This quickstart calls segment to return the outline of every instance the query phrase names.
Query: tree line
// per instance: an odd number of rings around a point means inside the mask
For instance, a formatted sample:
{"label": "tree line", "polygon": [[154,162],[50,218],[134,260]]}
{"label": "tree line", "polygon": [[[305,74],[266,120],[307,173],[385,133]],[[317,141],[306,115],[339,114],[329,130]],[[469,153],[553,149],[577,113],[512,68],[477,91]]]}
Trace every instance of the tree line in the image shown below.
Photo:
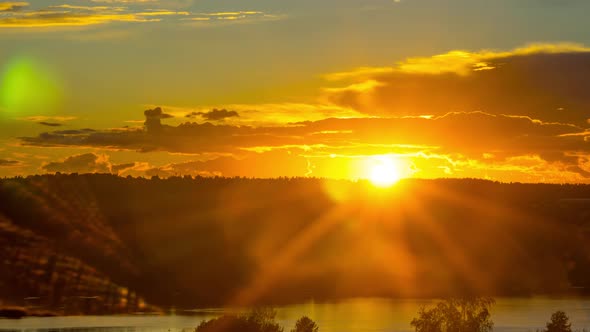
{"label": "tree line", "polygon": [[[410,323],[415,332],[489,332],[493,331],[494,324],[491,318],[491,308],[495,302],[493,298],[485,297],[465,297],[463,298],[448,298],[429,308],[424,307],[419,310],[418,317],[414,318]],[[257,308],[249,313],[241,315],[229,314],[203,322],[196,328],[194,332],[284,332],[283,328],[275,321],[276,311],[269,308]],[[551,316],[544,329],[535,332],[573,332],[569,318],[564,311],[556,311]],[[319,332],[319,326],[307,316],[303,316],[298,320],[291,332]]]}

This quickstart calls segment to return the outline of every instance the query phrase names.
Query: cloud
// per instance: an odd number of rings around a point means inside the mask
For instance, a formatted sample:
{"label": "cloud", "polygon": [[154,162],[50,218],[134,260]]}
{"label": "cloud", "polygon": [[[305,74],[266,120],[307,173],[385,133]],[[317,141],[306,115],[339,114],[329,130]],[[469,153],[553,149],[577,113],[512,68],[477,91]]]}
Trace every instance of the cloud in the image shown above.
{"label": "cloud", "polygon": [[106,154],[86,153],[82,154],[74,155],[58,161],[48,162],[42,164],[41,169],[46,172],[53,173],[59,172],[62,173],[106,173],[119,174],[135,167],[137,163],[132,163],[114,164],[110,161],[110,157]]}
{"label": "cloud", "polygon": [[111,169],[112,173],[116,174],[120,174],[120,173],[132,168],[136,166],[136,163],[125,163],[123,164],[117,164],[111,165]]}
{"label": "cloud", "polygon": [[203,118],[206,120],[216,121],[223,120],[227,118],[235,117],[239,117],[239,116],[238,112],[234,111],[229,111],[225,109],[214,109],[208,112],[192,112],[186,115],[185,117],[189,118],[193,118],[198,116]]}
{"label": "cloud", "polygon": [[545,122],[524,116],[506,115],[497,115],[481,112],[454,112],[431,118],[416,117],[329,119],[296,123],[281,126],[259,127],[186,123],[175,126],[163,125],[160,120],[171,116],[158,107],[144,112],[146,117],[145,130],[138,129],[116,130],[98,130],[88,129],[55,131],[41,134],[36,137],[22,137],[22,143],[36,145],[115,147],[124,149],[159,150],[174,152],[195,153],[233,151],[260,146],[279,146],[288,145],[341,144],[355,141],[367,144],[401,144],[439,146],[445,146],[464,151],[483,149],[517,150],[528,151],[534,147],[541,148],[548,147],[578,150],[587,148],[583,135],[585,131],[581,128],[571,124],[555,122]]}
{"label": "cloud", "polygon": [[154,19],[147,19],[134,14],[85,14],[65,12],[56,11],[46,12],[38,11],[40,12],[30,12],[24,15],[10,17],[0,18],[0,28],[28,28],[51,27],[82,26],[101,24],[112,22],[143,22],[158,21]]}
{"label": "cloud", "polygon": [[75,10],[79,10],[95,12],[103,12],[107,11],[114,12],[123,12],[125,11],[125,7],[120,7],[98,6],[86,6],[76,5],[63,4],[59,5],[54,5],[47,7],[50,9],[54,9]]}
{"label": "cloud", "polygon": [[174,117],[170,114],[164,113],[160,107],[157,107],[153,109],[149,109],[143,112],[146,118],[144,123],[146,130],[151,133],[159,132],[163,127],[160,120],[170,118]]}
{"label": "cloud", "polygon": [[162,107],[157,107],[153,109],[149,109],[143,112],[146,117],[146,120],[151,119],[165,119],[174,117],[170,114],[164,113],[161,108]]}
{"label": "cloud", "polygon": [[[193,25],[223,25],[241,23],[249,23],[278,20],[285,17],[281,15],[270,14],[259,11],[237,11],[202,13],[194,13],[184,10],[176,10],[163,7],[164,2],[140,0],[96,0],[95,3],[101,3],[105,5],[92,6],[73,4],[52,5],[42,9],[19,10],[28,6],[27,2],[0,2],[0,10],[3,14],[0,18],[0,28],[49,28],[72,27],[99,25],[115,22],[137,23],[142,22],[159,22],[165,19],[180,21],[180,16],[182,21],[189,22]],[[182,1],[164,3],[177,8],[189,6],[189,2]],[[152,3],[156,9],[139,6]]]}
{"label": "cloud", "polygon": [[139,11],[130,9],[126,7],[102,6],[88,6],[63,4],[51,6],[40,10],[10,11],[8,15],[0,16],[0,28],[36,28],[85,26],[105,24],[113,22],[157,22],[161,20],[163,16],[184,16],[189,15],[189,12],[168,10],[163,9]]}
{"label": "cloud", "polygon": [[395,71],[407,73],[431,74],[452,73],[466,75],[483,70],[491,70],[496,68],[490,61],[515,57],[528,56],[540,54],[565,54],[586,53],[590,52],[590,48],[584,46],[579,44],[564,43],[558,44],[535,44],[505,52],[483,51],[478,52],[460,51],[452,51],[445,54],[436,55],[429,57],[419,57],[409,58],[399,63]]}
{"label": "cloud", "polygon": [[[251,126],[255,127],[266,126],[274,126],[305,121],[313,121],[328,118],[343,118],[368,117],[367,115],[359,112],[352,109],[331,104],[291,103],[270,103],[266,104],[233,104],[205,106],[197,108],[190,108],[170,106],[165,106],[167,112],[177,117],[192,118],[200,112],[207,113],[212,109],[230,109],[238,113],[239,117],[229,117],[224,120],[224,123],[239,126]],[[151,108],[158,106],[156,105],[144,105]]]}
{"label": "cloud", "polygon": [[91,0],[92,2],[101,3],[107,3],[111,4],[113,3],[132,4],[137,4],[152,3],[160,1],[158,0]]}
{"label": "cloud", "polygon": [[0,159],[0,167],[8,167],[19,166],[21,163],[22,162],[14,160]]}
{"label": "cloud", "polygon": [[197,13],[188,18],[184,19],[185,21],[189,21],[192,26],[213,26],[237,24],[245,24],[261,22],[276,21],[281,20],[286,18],[286,16],[281,14],[272,14],[259,11],[230,11],[226,12]]}
{"label": "cloud", "polygon": [[37,122],[41,125],[52,127],[58,127],[64,125],[61,123],[50,122],[40,121],[42,122]]}
{"label": "cloud", "polygon": [[[476,52],[456,51],[439,56],[408,59],[391,68],[374,68],[363,67],[329,76],[331,86],[322,90],[327,102],[320,104],[225,105],[192,109],[167,106],[163,108],[152,105],[145,113],[144,128],[54,130],[19,139],[22,145],[112,149],[145,152],[159,151],[195,155],[195,161],[161,166],[146,165],[139,160],[132,166],[123,169],[120,174],[157,174],[164,176],[190,174],[270,176],[281,172],[274,165],[296,165],[288,174],[301,175],[355,177],[362,173],[362,161],[374,155],[392,155],[403,160],[410,174],[421,176],[485,177],[507,181],[590,182],[590,131],[587,111],[590,107],[590,98],[584,89],[590,85],[590,51],[581,45],[560,44],[556,45],[537,45],[506,52]],[[179,123],[182,119],[198,117],[204,121]],[[166,125],[163,120],[173,117],[177,118]]]}
{"label": "cloud", "polygon": [[29,6],[29,3],[25,2],[0,2],[0,12],[16,11]]}
{"label": "cloud", "polygon": [[84,154],[76,155],[68,157],[61,161],[51,162],[43,164],[40,168],[44,171],[52,173],[58,172],[65,173],[111,173],[111,168],[112,166],[107,155],[100,155],[92,153],[86,153]]}
{"label": "cloud", "polygon": [[[302,159],[316,166],[294,174],[304,175],[335,176],[334,169],[344,175],[342,160],[362,159],[373,154],[392,154],[407,159],[416,169],[412,171],[425,176],[450,174],[476,177],[493,172],[497,178],[509,174],[518,174],[522,177],[558,181],[565,178],[589,182],[587,161],[590,157],[590,142],[585,129],[573,124],[538,120],[527,116],[494,114],[482,112],[451,112],[438,116],[426,117],[412,116],[381,118],[336,118],[263,127],[185,123],[176,126],[164,125],[159,120],[167,117],[160,107],[145,111],[146,129],[94,130],[88,129],[46,132],[34,137],[21,138],[21,144],[39,146],[88,147],[143,151],[162,151],[200,155],[210,154],[231,155],[233,159],[264,160],[269,169],[254,163],[233,169],[194,167],[200,172],[239,174],[238,169],[244,174],[267,176],[273,174],[273,165],[289,165],[278,162],[278,157],[263,159],[265,153],[287,153],[292,160]],[[181,174],[175,166],[160,170]],[[554,170],[552,178],[545,170]],[[345,174],[358,174],[357,170]]]}
{"label": "cloud", "polygon": [[183,8],[189,8],[194,5],[194,0],[164,0],[166,1],[158,0],[90,0],[91,2],[98,3],[113,5],[117,4],[131,7],[144,8],[147,6],[159,8],[176,8],[174,9]]}
{"label": "cloud", "polygon": [[590,48],[575,44],[538,44],[505,52],[483,51],[479,52],[455,51],[430,57],[409,58],[390,68],[363,68],[344,73],[328,74],[327,78],[341,81],[345,84],[324,89],[324,100],[345,107],[350,107],[367,114],[387,116],[422,115],[440,115],[456,111],[469,112],[478,110],[493,114],[510,114],[528,116],[547,121],[567,122],[582,126],[587,125],[590,96],[586,90],[590,83]]}
{"label": "cloud", "polygon": [[89,134],[95,132],[96,132],[96,130],[88,128],[84,128],[86,129],[81,129],[63,130],[55,131],[52,133],[59,135],[82,135]]}
{"label": "cloud", "polygon": [[144,16],[183,16],[190,15],[190,13],[186,11],[181,11],[163,10],[160,9],[156,10],[151,10],[143,12],[138,13],[135,15]]}
{"label": "cloud", "polygon": [[360,67],[350,71],[331,73],[324,75],[323,74],[323,78],[329,81],[338,81],[350,79],[368,78],[373,76],[382,74],[391,73],[395,71],[395,69],[391,67]]}
{"label": "cloud", "polygon": [[31,117],[18,118],[18,120],[28,121],[35,122],[64,122],[71,121],[77,119],[77,117],[71,116],[29,116]]}

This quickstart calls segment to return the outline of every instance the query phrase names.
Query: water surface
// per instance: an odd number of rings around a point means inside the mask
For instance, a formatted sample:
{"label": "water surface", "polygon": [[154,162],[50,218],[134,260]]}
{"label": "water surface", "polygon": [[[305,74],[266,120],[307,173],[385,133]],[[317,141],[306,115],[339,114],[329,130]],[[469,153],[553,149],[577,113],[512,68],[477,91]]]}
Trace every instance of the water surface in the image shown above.
{"label": "water surface", "polygon": [[[310,303],[277,307],[277,319],[287,332],[293,327],[296,320],[303,315],[307,315],[318,323],[321,332],[397,332],[412,331],[409,323],[421,306],[435,303],[429,300],[399,300],[369,298],[365,299],[354,299],[331,303]],[[83,329],[90,332],[179,332],[193,329],[203,320],[217,316],[222,310],[209,310],[193,316],[85,316],[29,318],[18,320],[0,319],[0,329],[8,329],[34,332],[35,331]],[[590,298],[556,298],[537,297],[533,298],[499,298],[493,308],[492,317],[495,324],[495,331],[505,332],[520,331],[532,331],[543,328],[553,312],[560,310],[565,311],[570,317],[574,330],[590,329]]]}

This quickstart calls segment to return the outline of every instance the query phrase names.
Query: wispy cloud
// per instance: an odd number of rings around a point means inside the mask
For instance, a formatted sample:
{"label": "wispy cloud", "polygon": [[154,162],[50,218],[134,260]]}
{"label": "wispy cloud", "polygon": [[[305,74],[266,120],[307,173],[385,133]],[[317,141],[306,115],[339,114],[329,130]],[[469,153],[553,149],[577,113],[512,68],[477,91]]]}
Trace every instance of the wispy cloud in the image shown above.
{"label": "wispy cloud", "polygon": [[201,117],[206,120],[215,121],[221,121],[233,117],[239,117],[238,112],[234,111],[229,111],[225,109],[214,109],[207,112],[192,112],[184,116],[190,118]]}
{"label": "wispy cloud", "polygon": [[206,26],[217,25],[240,24],[252,23],[270,21],[277,21],[286,18],[286,15],[273,14],[257,11],[233,11],[229,12],[221,12],[201,13],[197,13],[183,20],[190,21],[192,26]]}
{"label": "wispy cloud", "polygon": [[351,79],[355,79],[371,77],[376,75],[394,72],[396,70],[391,67],[360,67],[350,71],[331,73],[323,75],[323,78],[329,81],[337,81]]}
{"label": "wispy cloud", "polygon": [[62,122],[71,121],[77,119],[77,117],[73,116],[30,116],[28,117],[18,118],[18,120],[34,122]]}
{"label": "wispy cloud", "polygon": [[[368,116],[350,108],[330,104],[312,103],[266,103],[264,104],[231,104],[215,105],[196,107],[180,107],[168,105],[162,107],[169,113],[181,119],[186,117],[195,119],[195,115],[208,113],[212,110],[216,109],[221,110],[225,109],[234,111],[240,115],[238,116],[225,117],[225,123],[240,126],[244,125],[257,127],[262,126],[285,125],[307,121],[315,121],[327,118],[352,118],[366,117]],[[151,104],[146,104],[145,107],[153,108],[158,106]],[[209,120],[205,117],[202,117],[203,120]]]}
{"label": "wispy cloud", "polygon": [[152,3],[160,1],[158,0],[91,0],[92,2],[101,3],[107,3],[111,4],[113,3],[132,4],[137,4]]}
{"label": "wispy cloud", "polygon": [[362,79],[373,77],[384,74],[399,73],[414,74],[435,74],[452,73],[464,75],[483,70],[490,70],[495,68],[491,63],[495,60],[504,58],[542,54],[586,53],[590,52],[590,48],[580,44],[572,43],[536,43],[509,51],[501,51],[485,50],[477,52],[473,52],[464,50],[454,50],[447,53],[424,57],[411,57],[397,63],[397,65],[389,67],[362,67],[347,71],[324,74],[323,78],[330,81],[334,81],[352,79]]}
{"label": "wispy cloud", "polygon": [[[187,10],[179,10],[162,7],[166,4],[170,4],[173,8],[185,8],[185,5],[168,2],[164,3],[156,1],[144,0],[92,0],[98,5],[70,4],[51,5],[44,8],[31,8],[27,2],[0,2],[0,28],[22,29],[27,28],[57,28],[101,25],[116,22],[136,23],[157,22],[164,20],[178,20],[193,26],[208,25],[206,26],[250,23],[279,20],[285,17],[283,15],[271,14],[260,11],[247,10],[201,13],[193,13]],[[155,8],[146,8],[147,5],[154,6]]]}
{"label": "wispy cloud", "polygon": [[190,15],[190,12],[186,11],[182,11],[162,10],[148,10],[146,11],[137,13],[137,15],[142,16],[185,16]]}
{"label": "wispy cloud", "polygon": [[15,11],[29,6],[29,3],[25,2],[0,2],[0,12],[2,12]]}
{"label": "wispy cloud", "polygon": [[61,5],[57,5],[49,6],[48,8],[52,9],[75,10],[92,11],[99,12],[107,11],[120,12],[124,12],[126,9],[126,7],[120,7],[98,6],[85,6],[75,5],[63,4]]}
{"label": "wispy cloud", "polygon": [[141,16],[134,14],[108,13],[97,13],[93,14],[87,13],[76,13],[57,11],[36,11],[10,17],[0,18],[0,27],[5,28],[30,28],[53,27],[84,26],[102,24],[113,22],[148,22],[159,21],[156,19],[147,19]]}
{"label": "wispy cloud", "polygon": [[11,167],[20,166],[22,162],[15,160],[0,159],[0,167]]}
{"label": "wispy cloud", "polygon": [[52,122],[48,122],[42,121],[43,122],[38,122],[40,125],[52,127],[56,127],[63,126],[63,124],[61,123]]}
{"label": "wispy cloud", "polygon": [[[64,4],[51,6],[44,9],[16,11],[8,11],[4,15],[0,15],[0,28],[36,28],[59,27],[71,27],[97,25],[115,22],[156,22],[161,21],[162,17],[177,16],[186,16],[190,14],[189,12],[160,9],[133,10],[126,7],[116,6],[87,6],[79,5]],[[14,4],[10,7],[5,5],[6,8],[17,8]]]}

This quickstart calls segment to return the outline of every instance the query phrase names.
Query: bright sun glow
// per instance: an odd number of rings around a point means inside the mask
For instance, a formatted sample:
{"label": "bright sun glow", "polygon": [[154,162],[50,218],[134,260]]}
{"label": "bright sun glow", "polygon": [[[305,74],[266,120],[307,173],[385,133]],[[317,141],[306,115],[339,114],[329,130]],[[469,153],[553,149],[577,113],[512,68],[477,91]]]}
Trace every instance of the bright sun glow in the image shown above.
{"label": "bright sun glow", "polygon": [[381,156],[374,159],[374,162],[370,168],[368,176],[369,180],[375,185],[381,187],[387,187],[391,186],[397,182],[401,179],[401,175],[399,167],[395,161],[392,157],[385,156]]}

